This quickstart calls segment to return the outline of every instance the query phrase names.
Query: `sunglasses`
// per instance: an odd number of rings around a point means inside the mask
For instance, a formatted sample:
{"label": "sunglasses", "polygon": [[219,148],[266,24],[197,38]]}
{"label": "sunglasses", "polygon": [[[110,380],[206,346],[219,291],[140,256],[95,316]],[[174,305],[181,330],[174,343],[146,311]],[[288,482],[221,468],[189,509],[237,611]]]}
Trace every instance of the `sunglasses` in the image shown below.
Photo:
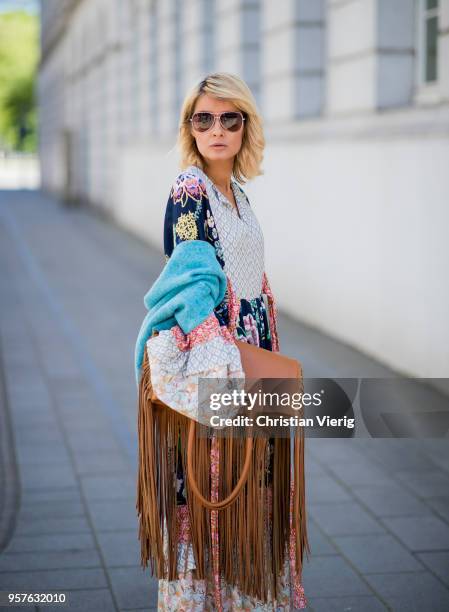
{"label": "sunglasses", "polygon": [[215,125],[215,121],[218,116],[221,126],[226,130],[232,132],[236,132],[240,130],[243,124],[246,119],[241,112],[237,112],[231,111],[219,113],[213,113],[205,111],[194,113],[190,119],[193,129],[199,132],[205,132],[211,129]]}

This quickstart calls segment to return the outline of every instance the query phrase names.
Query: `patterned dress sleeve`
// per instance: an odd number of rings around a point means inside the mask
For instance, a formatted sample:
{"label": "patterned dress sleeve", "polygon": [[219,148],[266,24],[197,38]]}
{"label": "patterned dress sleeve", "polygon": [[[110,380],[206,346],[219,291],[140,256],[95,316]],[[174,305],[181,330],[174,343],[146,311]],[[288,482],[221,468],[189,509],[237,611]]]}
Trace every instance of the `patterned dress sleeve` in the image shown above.
{"label": "patterned dress sleeve", "polygon": [[214,246],[214,239],[217,230],[213,231],[206,212],[210,210],[205,184],[200,178],[186,173],[181,173],[177,178],[171,189],[166,208],[164,224],[164,248],[166,261],[170,257],[175,247],[181,242],[187,240],[206,240]]}
{"label": "patterned dress sleeve", "polygon": [[[233,335],[213,310],[205,321],[186,335],[177,324],[169,330],[161,330],[158,335],[146,341],[153,387],[158,397],[175,410],[204,424],[210,425],[211,412],[207,400],[211,392],[230,391],[226,381],[231,378],[235,380],[234,388],[243,388],[244,373],[242,367],[239,350],[235,344]],[[181,172],[173,185],[168,199],[164,224],[164,253],[167,261],[178,244],[186,240],[205,240],[213,244],[220,262],[220,251],[217,233],[210,211],[205,184],[199,177]],[[233,416],[237,409],[233,406],[222,406],[218,414],[224,417]],[[238,315],[229,307],[232,317]],[[229,299],[229,290],[224,301]]]}

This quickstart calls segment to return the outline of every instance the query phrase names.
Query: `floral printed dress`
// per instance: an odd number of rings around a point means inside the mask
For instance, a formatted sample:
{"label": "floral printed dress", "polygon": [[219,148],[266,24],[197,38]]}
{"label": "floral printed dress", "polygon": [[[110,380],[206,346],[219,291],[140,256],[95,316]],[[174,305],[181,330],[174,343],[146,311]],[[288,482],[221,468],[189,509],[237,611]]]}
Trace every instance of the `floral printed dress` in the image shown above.
{"label": "floral printed dress", "polygon": [[[236,338],[273,351],[279,350],[276,328],[276,307],[264,268],[264,244],[262,231],[246,195],[233,178],[231,184],[238,209],[219,191],[207,175],[198,167],[190,166],[176,177],[169,195],[164,222],[164,250],[167,261],[176,245],[185,240],[205,240],[214,246],[216,255],[228,279],[227,291],[223,300],[203,323],[187,335],[177,326],[163,331],[146,342],[152,377],[152,383],[159,397],[173,408],[193,418],[199,377],[244,377],[239,352],[234,343]],[[295,570],[293,537],[283,573],[279,578],[279,597],[271,603],[263,603],[243,594],[234,586],[226,584],[220,573],[218,543],[218,511],[211,511],[211,527],[213,542],[212,572],[206,580],[193,579],[192,570],[196,567],[190,539],[190,530],[186,503],[184,475],[179,461],[177,472],[177,519],[179,523],[178,560],[178,580],[159,580],[158,610],[177,611],[285,611],[305,608],[307,604],[303,589]],[[218,500],[218,450],[212,438],[211,463],[211,500]],[[289,501],[292,507],[293,490]]]}

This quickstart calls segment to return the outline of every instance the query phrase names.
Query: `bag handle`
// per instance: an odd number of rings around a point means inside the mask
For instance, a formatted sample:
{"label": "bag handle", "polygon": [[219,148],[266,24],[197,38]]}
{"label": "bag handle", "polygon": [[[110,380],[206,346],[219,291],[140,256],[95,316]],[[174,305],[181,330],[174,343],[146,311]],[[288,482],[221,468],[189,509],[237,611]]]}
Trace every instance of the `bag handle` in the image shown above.
{"label": "bag handle", "polygon": [[252,455],[253,445],[253,437],[249,436],[246,441],[245,460],[240,478],[232,492],[222,501],[214,502],[208,500],[202,495],[194,478],[192,460],[195,429],[196,422],[192,419],[189,426],[187,450],[187,478],[191,489],[196,498],[202,505],[211,510],[221,510],[226,508],[232,504],[236,499],[247,480],[249,472]]}

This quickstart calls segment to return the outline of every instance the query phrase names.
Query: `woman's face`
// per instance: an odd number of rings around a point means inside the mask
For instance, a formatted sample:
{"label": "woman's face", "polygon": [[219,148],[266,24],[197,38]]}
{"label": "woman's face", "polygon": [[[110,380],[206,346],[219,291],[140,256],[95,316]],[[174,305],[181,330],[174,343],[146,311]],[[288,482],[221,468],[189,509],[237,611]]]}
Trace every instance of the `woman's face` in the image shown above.
{"label": "woman's face", "polygon": [[[241,128],[236,132],[232,132],[223,128],[218,117],[216,117],[214,125],[208,131],[204,132],[196,131],[193,127],[191,132],[196,142],[198,150],[206,162],[228,161],[233,159],[237,154],[241,147],[245,122],[243,122]],[[225,100],[220,100],[203,93],[198,99],[192,113],[207,111],[213,113],[220,113],[230,111],[240,111],[232,102]]]}

